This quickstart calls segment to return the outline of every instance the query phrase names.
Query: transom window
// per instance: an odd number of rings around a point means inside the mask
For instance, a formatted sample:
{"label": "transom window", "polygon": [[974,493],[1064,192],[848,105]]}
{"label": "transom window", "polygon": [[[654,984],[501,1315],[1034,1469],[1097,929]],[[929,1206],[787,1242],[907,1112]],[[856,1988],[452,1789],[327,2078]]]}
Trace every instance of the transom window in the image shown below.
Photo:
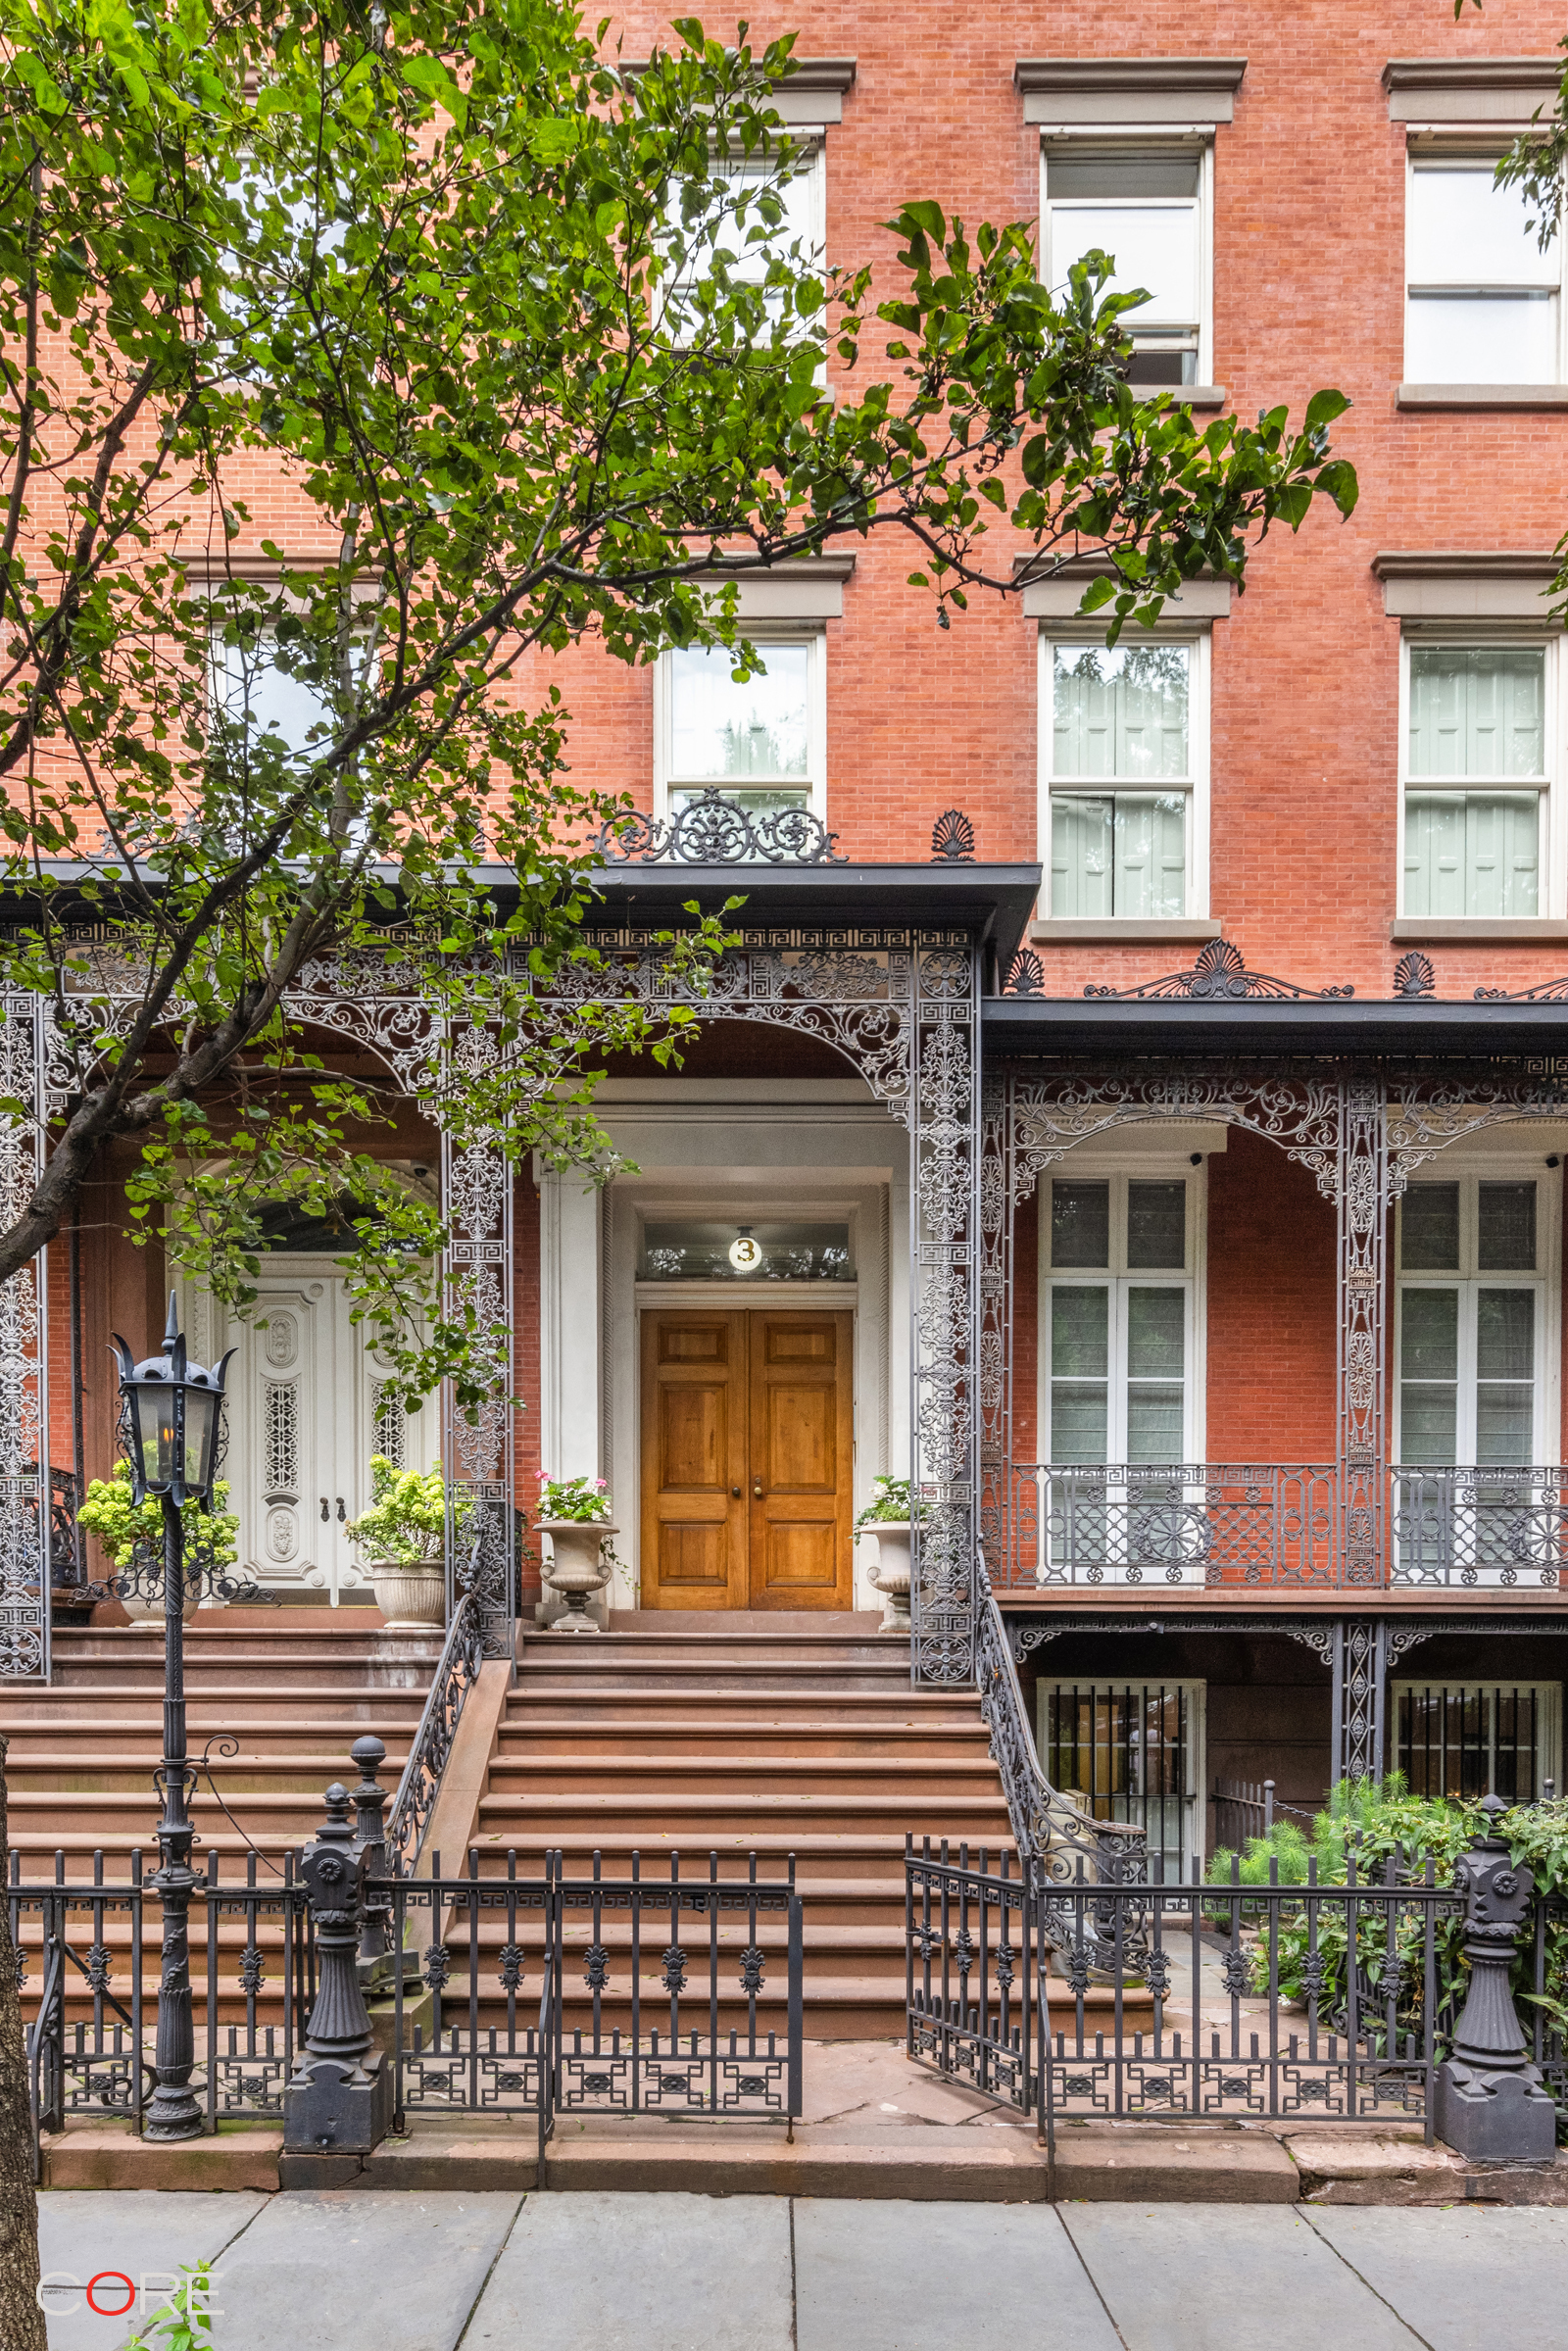
{"label": "transom window", "polygon": [[797,807],[822,812],[822,694],[820,638],[753,639],[765,669],[741,683],[734,676],[735,657],[723,649],[673,649],[663,656],[663,777],[667,811],[672,814],[710,786],[721,786],[726,799],[759,814]]}
{"label": "transom window", "polygon": [[1560,378],[1561,236],[1555,236],[1543,251],[1530,224],[1539,209],[1515,186],[1498,188],[1494,177],[1496,154],[1411,157],[1407,193],[1405,378],[1412,383],[1548,383]]}
{"label": "transom window", "polygon": [[1193,910],[1194,800],[1206,734],[1200,706],[1200,643],[1169,640],[1116,646],[1056,640],[1047,643],[1049,707],[1048,796],[1051,860],[1051,912],[1054,918],[1177,918]]}
{"label": "transom window", "polygon": [[1550,773],[1546,645],[1475,646],[1407,644],[1407,712],[1404,783],[1404,912],[1413,917],[1481,918],[1534,917],[1543,906],[1542,872]]}
{"label": "transom window", "polygon": [[1181,1463],[1190,1453],[1194,1235],[1191,1185],[1183,1178],[1117,1176],[1100,1179],[1058,1178],[1051,1184],[1046,1346],[1049,1459],[1055,1464]]}
{"label": "transom window", "polygon": [[1398,1205],[1397,1456],[1406,1466],[1523,1465],[1543,1459],[1545,1288],[1539,1179],[1466,1175],[1450,1181],[1411,1183]]}
{"label": "transom window", "polygon": [[1145,289],[1149,298],[1122,321],[1135,346],[1128,372],[1135,387],[1151,391],[1203,381],[1203,323],[1207,308],[1204,210],[1207,152],[1190,147],[1045,148],[1046,279],[1054,289],[1065,289],[1071,266],[1097,247],[1113,259],[1116,271],[1102,292]]}

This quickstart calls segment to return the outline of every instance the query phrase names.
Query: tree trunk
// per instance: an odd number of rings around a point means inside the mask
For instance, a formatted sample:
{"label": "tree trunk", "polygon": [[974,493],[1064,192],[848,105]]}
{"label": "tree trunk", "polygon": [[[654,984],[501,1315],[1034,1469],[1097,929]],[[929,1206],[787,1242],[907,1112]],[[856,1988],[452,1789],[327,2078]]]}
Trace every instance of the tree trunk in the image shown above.
{"label": "tree trunk", "polygon": [[[9,1906],[0,1895],[0,2344],[8,2351],[47,2351],[46,2321],[35,2297],[39,2272],[37,2206],[34,2182],[34,2147],[18,1982],[9,1923]],[[9,1882],[4,1763],[7,1743],[0,1739],[0,1888]]]}

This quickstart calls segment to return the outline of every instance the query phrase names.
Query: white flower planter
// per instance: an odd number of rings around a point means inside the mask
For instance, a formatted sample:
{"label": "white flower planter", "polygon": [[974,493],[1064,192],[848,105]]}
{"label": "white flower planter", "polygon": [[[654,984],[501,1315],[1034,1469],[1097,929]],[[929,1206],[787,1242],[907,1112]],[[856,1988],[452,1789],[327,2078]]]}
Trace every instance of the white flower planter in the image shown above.
{"label": "white flower planter", "polygon": [[540,1519],[535,1522],[536,1532],[552,1537],[553,1559],[542,1571],[542,1580],[567,1601],[566,1612],[556,1620],[549,1630],[568,1634],[597,1634],[601,1629],[586,1607],[587,1598],[610,1583],[611,1569],[600,1560],[601,1545],[619,1530],[609,1521],[564,1521]]}
{"label": "white flower planter", "polygon": [[386,1629],[423,1631],[445,1625],[445,1567],[442,1561],[408,1564],[385,1561],[370,1562],[368,1571]]}
{"label": "white flower planter", "polygon": [[909,1603],[911,1574],[910,1553],[910,1527],[908,1522],[870,1522],[861,1530],[875,1535],[878,1545],[878,1561],[868,1580],[884,1594],[885,1604],[880,1633],[908,1636],[911,1630]]}

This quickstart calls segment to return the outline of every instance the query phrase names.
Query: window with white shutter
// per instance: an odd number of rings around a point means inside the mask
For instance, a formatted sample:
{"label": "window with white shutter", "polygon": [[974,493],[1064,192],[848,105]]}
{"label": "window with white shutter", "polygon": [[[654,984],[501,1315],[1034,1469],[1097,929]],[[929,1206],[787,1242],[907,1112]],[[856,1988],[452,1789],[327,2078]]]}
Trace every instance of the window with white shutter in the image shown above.
{"label": "window with white shutter", "polygon": [[1191,910],[1197,699],[1198,642],[1165,640],[1117,646],[1057,640],[1048,645],[1051,910],[1053,917],[1152,919],[1183,916]]}
{"label": "window with white shutter", "polygon": [[1550,652],[1548,645],[1473,645],[1407,643],[1406,718],[1404,733],[1402,914],[1414,918],[1497,920],[1535,917],[1548,909],[1544,874],[1552,758]]}
{"label": "window with white shutter", "polygon": [[1543,384],[1560,380],[1562,239],[1554,234],[1543,248],[1533,226],[1540,209],[1518,186],[1497,187],[1494,178],[1496,154],[1456,153],[1411,156],[1407,185],[1405,378],[1414,384]]}

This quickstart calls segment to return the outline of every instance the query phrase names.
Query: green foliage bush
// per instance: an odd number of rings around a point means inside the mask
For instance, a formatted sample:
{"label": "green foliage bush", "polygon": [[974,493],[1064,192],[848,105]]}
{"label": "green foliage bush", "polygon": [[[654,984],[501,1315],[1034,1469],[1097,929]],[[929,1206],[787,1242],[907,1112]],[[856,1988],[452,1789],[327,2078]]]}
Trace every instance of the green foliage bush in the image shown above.
{"label": "green foliage bush", "polygon": [[[372,1494],[370,1505],[346,1527],[348,1538],[372,1560],[410,1567],[433,1563],[443,1557],[447,1521],[447,1493],[439,1462],[427,1473],[399,1470],[387,1457],[377,1454],[370,1458]],[[472,1511],[472,1496],[461,1488],[453,1494],[453,1516],[460,1529]]]}
{"label": "green foliage bush", "polygon": [[[161,1499],[149,1495],[138,1504],[133,1500],[129,1465],[121,1459],[109,1481],[91,1480],[77,1516],[79,1525],[96,1538],[119,1573],[131,1569],[139,1543],[152,1545],[160,1562],[163,1554],[164,1523]],[[203,1563],[226,1571],[238,1559],[238,1517],[224,1508],[229,1490],[227,1481],[218,1480],[214,1487],[215,1510],[205,1515],[195,1500],[187,1500],[181,1513],[187,1550],[200,1552]]]}

